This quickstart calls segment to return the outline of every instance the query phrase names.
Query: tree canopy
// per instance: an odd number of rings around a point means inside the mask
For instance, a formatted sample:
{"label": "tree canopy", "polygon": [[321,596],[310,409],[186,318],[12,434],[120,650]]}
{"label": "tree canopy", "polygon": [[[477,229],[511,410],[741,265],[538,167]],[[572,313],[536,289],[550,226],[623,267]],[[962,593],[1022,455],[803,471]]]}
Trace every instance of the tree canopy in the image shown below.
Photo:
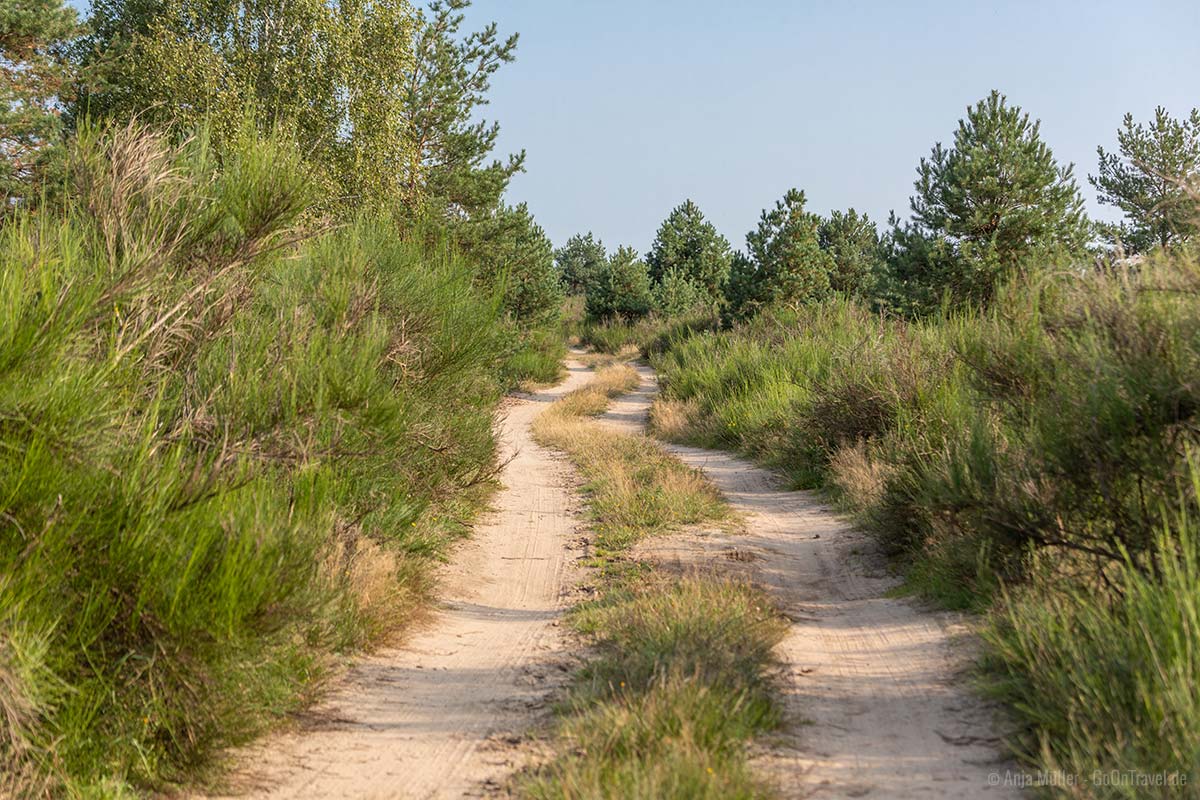
{"label": "tree canopy", "polygon": [[566,290],[574,294],[584,294],[602,271],[608,259],[608,255],[602,242],[590,232],[583,235],[578,234],[571,237],[564,246],[555,252],[555,260]]}
{"label": "tree canopy", "polygon": [[1200,227],[1195,202],[1188,194],[1188,187],[1200,178],[1200,109],[1193,109],[1188,117],[1178,120],[1171,117],[1164,108],[1158,107],[1150,124],[1135,123],[1132,115],[1126,114],[1122,128],[1117,132],[1118,152],[1109,152],[1098,146],[1099,174],[1088,178],[1098,193],[1100,202],[1118,207],[1125,215],[1124,223],[1105,230],[1109,239],[1130,253],[1142,253],[1156,246],[1164,248],[1189,241]]}
{"label": "tree canopy", "polygon": [[803,191],[791,188],[773,209],[763,210],[758,227],[747,235],[747,247],[754,264],[751,282],[755,287],[751,294],[753,299],[763,303],[801,303],[821,299],[830,292],[830,276],[833,266],[833,258],[821,248],[818,232],[823,220],[818,216],[805,210],[806,198]]}
{"label": "tree canopy", "polygon": [[589,317],[596,320],[615,319],[630,321],[646,316],[651,310],[653,303],[652,289],[646,264],[632,247],[622,246],[612,254],[586,296],[586,310]]}
{"label": "tree canopy", "polygon": [[830,287],[835,291],[862,298],[868,297],[873,293],[878,275],[883,267],[883,249],[876,225],[864,214],[860,214],[852,208],[845,212],[835,211],[826,219],[822,221],[818,229],[819,246],[831,257]]}
{"label": "tree canopy", "polygon": [[967,110],[967,116],[959,122],[951,148],[936,144],[929,157],[921,160],[911,204],[913,222],[893,227],[892,285],[905,295],[910,309],[935,303],[946,293],[959,302],[987,303],[998,278],[1061,254],[1081,255],[1088,244],[1091,230],[1071,165],[1060,166],[1040,134],[1040,124],[996,91]]}
{"label": "tree canopy", "polygon": [[78,31],[75,12],[60,0],[27,0],[0,4],[0,71],[4,72],[0,85],[0,190],[3,194],[3,213],[15,203],[28,199],[32,184],[44,173],[61,141],[61,102],[66,99],[70,74],[65,59],[66,44]]}
{"label": "tree canopy", "polygon": [[729,243],[704,216],[698,206],[690,199],[673,210],[658,230],[656,238],[646,258],[651,280],[660,284],[666,275],[673,271],[688,279],[708,293],[712,299],[720,297],[730,269],[731,251]]}

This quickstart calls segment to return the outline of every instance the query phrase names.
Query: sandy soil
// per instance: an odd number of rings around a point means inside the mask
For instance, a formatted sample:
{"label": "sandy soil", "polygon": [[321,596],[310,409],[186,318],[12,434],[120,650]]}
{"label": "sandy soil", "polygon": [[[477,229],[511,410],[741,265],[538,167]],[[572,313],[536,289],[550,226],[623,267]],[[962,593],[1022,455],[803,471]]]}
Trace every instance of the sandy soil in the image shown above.
{"label": "sandy soil", "polygon": [[[840,798],[996,798],[1016,795],[1014,790],[988,785],[1011,766],[999,755],[996,712],[973,694],[964,674],[972,654],[970,635],[957,616],[923,609],[911,602],[886,596],[897,583],[867,536],[854,530],[810,493],[783,490],[773,474],[726,453],[669,445],[669,450],[690,466],[703,470],[746,519],[744,534],[734,536],[693,534],[650,540],[638,554],[686,569],[702,566],[741,571],[768,588],[794,624],[781,648],[791,729],[756,760],[789,797]],[[656,388],[654,372],[643,366],[641,390],[614,402],[603,421],[631,433],[643,430]]]}
{"label": "sandy soil", "polygon": [[579,505],[562,460],[531,442],[529,427],[533,418],[557,398],[587,382],[590,372],[573,364],[568,379],[558,387],[509,402],[501,433],[503,448],[512,458],[502,476],[504,487],[493,500],[495,511],[478,526],[472,539],[458,550],[442,579],[442,607],[428,626],[412,635],[403,647],[360,660],[319,707],[290,732],[263,740],[239,759],[244,765],[232,778],[237,797],[318,800],[469,797],[490,794],[519,766],[525,749],[514,746],[546,710],[548,696],[563,683],[570,667],[558,623],[583,545],[577,530]]}

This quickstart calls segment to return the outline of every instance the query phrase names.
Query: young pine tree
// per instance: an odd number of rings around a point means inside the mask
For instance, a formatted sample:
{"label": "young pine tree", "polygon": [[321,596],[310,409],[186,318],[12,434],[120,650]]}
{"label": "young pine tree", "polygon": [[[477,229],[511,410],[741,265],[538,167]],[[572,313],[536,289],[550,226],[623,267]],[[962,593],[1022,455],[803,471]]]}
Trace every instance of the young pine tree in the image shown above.
{"label": "young pine tree", "polygon": [[830,291],[830,275],[834,265],[832,256],[821,248],[818,233],[822,221],[819,216],[805,210],[806,197],[802,191],[792,189],[771,209],[763,211],[758,227],[747,235],[747,247],[755,266],[751,279],[752,287],[747,295],[757,302],[794,304],[823,299]]}
{"label": "young pine tree", "polygon": [[646,264],[632,248],[623,246],[613,253],[593,285],[589,287],[586,299],[586,309],[588,317],[595,320],[620,319],[626,321],[632,321],[648,315],[654,302]]}
{"label": "young pine tree", "polygon": [[502,204],[492,213],[478,216],[471,226],[463,228],[460,244],[477,269],[479,281],[486,287],[501,289],[507,314],[519,327],[530,328],[540,326],[556,319],[560,313],[564,295],[560,275],[554,263],[553,245],[543,230],[536,222],[524,203],[513,207]]}
{"label": "young pine tree", "polygon": [[1190,241],[1200,228],[1195,202],[1186,189],[1200,179],[1200,110],[1194,108],[1189,116],[1179,121],[1173,118],[1160,106],[1148,126],[1134,122],[1132,115],[1125,115],[1122,129],[1117,132],[1118,152],[1107,152],[1099,146],[1099,174],[1088,178],[1099,194],[1099,202],[1119,207],[1126,217],[1123,224],[1105,229],[1106,235],[1128,253],[1143,253],[1155,247],[1167,248]]}
{"label": "young pine tree", "polygon": [[729,243],[704,216],[698,206],[690,199],[672,211],[658,230],[656,238],[646,259],[651,279],[656,284],[661,283],[666,275],[673,271],[705,290],[712,299],[720,298],[730,270],[731,250]]}
{"label": "young pine tree", "polygon": [[921,160],[911,203],[913,222],[892,231],[896,246],[891,268],[893,285],[910,295],[911,305],[927,306],[947,293],[960,302],[985,303],[990,299],[997,280],[1004,275],[1063,255],[1076,257],[1084,253],[1091,233],[1071,165],[1060,166],[1040,135],[1040,124],[996,91],[969,109],[956,130],[952,148],[936,144],[929,158]]}
{"label": "young pine tree", "polygon": [[830,276],[831,287],[834,291],[865,299],[872,296],[877,278],[883,267],[883,249],[876,225],[864,214],[860,215],[852,208],[845,212],[835,211],[818,227],[819,246],[832,258],[833,266]]}
{"label": "young pine tree", "polygon": [[602,271],[608,259],[608,255],[601,241],[596,239],[590,231],[585,235],[576,235],[571,237],[564,246],[555,252],[555,260],[565,288],[570,294],[585,294],[588,288]]}

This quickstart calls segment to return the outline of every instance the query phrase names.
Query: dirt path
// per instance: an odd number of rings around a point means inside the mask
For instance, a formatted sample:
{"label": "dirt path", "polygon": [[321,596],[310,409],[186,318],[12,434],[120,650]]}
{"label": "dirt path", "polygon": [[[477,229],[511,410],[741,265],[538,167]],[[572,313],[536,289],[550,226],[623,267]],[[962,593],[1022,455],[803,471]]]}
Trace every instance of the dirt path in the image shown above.
{"label": "dirt path", "polygon": [[503,449],[514,456],[501,476],[505,487],[493,500],[496,510],[477,529],[472,539],[458,551],[442,579],[442,609],[431,624],[400,647],[357,662],[330,697],[295,731],[265,740],[246,754],[246,767],[234,779],[238,797],[319,800],[470,797],[482,795],[512,774],[520,751],[511,745],[544,713],[548,694],[563,683],[567,667],[563,660],[564,641],[557,624],[576,562],[578,505],[561,461],[532,442],[528,429],[533,418],[561,395],[587,382],[590,371],[573,364],[569,376],[561,386],[510,402],[502,428]]}
{"label": "dirt path", "polygon": [[[990,776],[1009,768],[999,752],[994,713],[972,693],[963,675],[970,649],[952,642],[966,631],[953,615],[926,611],[907,601],[885,596],[896,584],[867,536],[851,528],[810,493],[782,490],[775,475],[725,453],[669,445],[670,451],[690,466],[703,470],[745,518],[747,534],[735,536],[682,536],[651,540],[640,554],[685,567],[707,563],[746,570],[753,579],[769,588],[795,623],[780,650],[788,673],[787,699],[791,718],[812,722],[795,729],[782,747],[771,748],[759,761],[789,797],[842,798],[997,798],[1015,795],[1014,790],[989,787]],[[642,388],[614,403],[603,421],[630,433],[643,430],[656,388],[654,371],[641,366]]]}

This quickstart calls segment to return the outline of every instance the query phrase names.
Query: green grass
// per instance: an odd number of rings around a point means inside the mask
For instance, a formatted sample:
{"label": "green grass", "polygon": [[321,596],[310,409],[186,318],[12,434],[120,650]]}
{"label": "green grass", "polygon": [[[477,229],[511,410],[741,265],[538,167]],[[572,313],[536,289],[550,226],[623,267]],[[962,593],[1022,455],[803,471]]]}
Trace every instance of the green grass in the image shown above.
{"label": "green grass", "polygon": [[584,475],[594,532],[600,588],[596,599],[580,605],[571,615],[575,628],[589,639],[594,654],[574,681],[554,742],[558,756],[518,782],[520,795],[535,798],[757,798],[772,797],[772,790],[752,774],[746,760],[746,742],[780,723],[773,684],[774,648],[787,628],[760,590],[712,575],[675,576],[629,559],[627,549],[642,538],[699,523],[728,523],[731,512],[705,478],[667,455],[647,438],[610,432],[589,418],[603,412],[609,399],[637,385],[637,374],[625,364],[602,368],[593,384],[562,399],[535,422],[535,434],[542,443],[566,451]]}
{"label": "green grass", "polygon": [[694,523],[729,520],[730,511],[715,489],[698,471],[686,467],[644,436],[632,436],[608,430],[588,419],[605,411],[609,399],[633,389],[639,381],[635,370],[623,364],[602,368],[592,384],[563,398],[534,421],[533,432],[539,442],[568,453],[586,482],[590,511],[594,521],[595,545],[601,555],[619,552],[643,537]]}
{"label": "green grass", "polygon": [[491,425],[510,341],[495,301],[473,290],[471,275],[451,254],[400,241],[388,227],[368,220],[328,233],[309,219],[309,184],[294,152],[279,142],[249,140],[218,164],[201,139],[177,148],[141,130],[81,133],[73,167],[76,199],[65,208],[18,216],[0,230],[0,690],[0,795],[102,797],[152,793],[207,776],[220,749],[244,741],[310,698],[334,655],[367,646],[401,624],[424,599],[429,569],[481,500],[495,462]]}

